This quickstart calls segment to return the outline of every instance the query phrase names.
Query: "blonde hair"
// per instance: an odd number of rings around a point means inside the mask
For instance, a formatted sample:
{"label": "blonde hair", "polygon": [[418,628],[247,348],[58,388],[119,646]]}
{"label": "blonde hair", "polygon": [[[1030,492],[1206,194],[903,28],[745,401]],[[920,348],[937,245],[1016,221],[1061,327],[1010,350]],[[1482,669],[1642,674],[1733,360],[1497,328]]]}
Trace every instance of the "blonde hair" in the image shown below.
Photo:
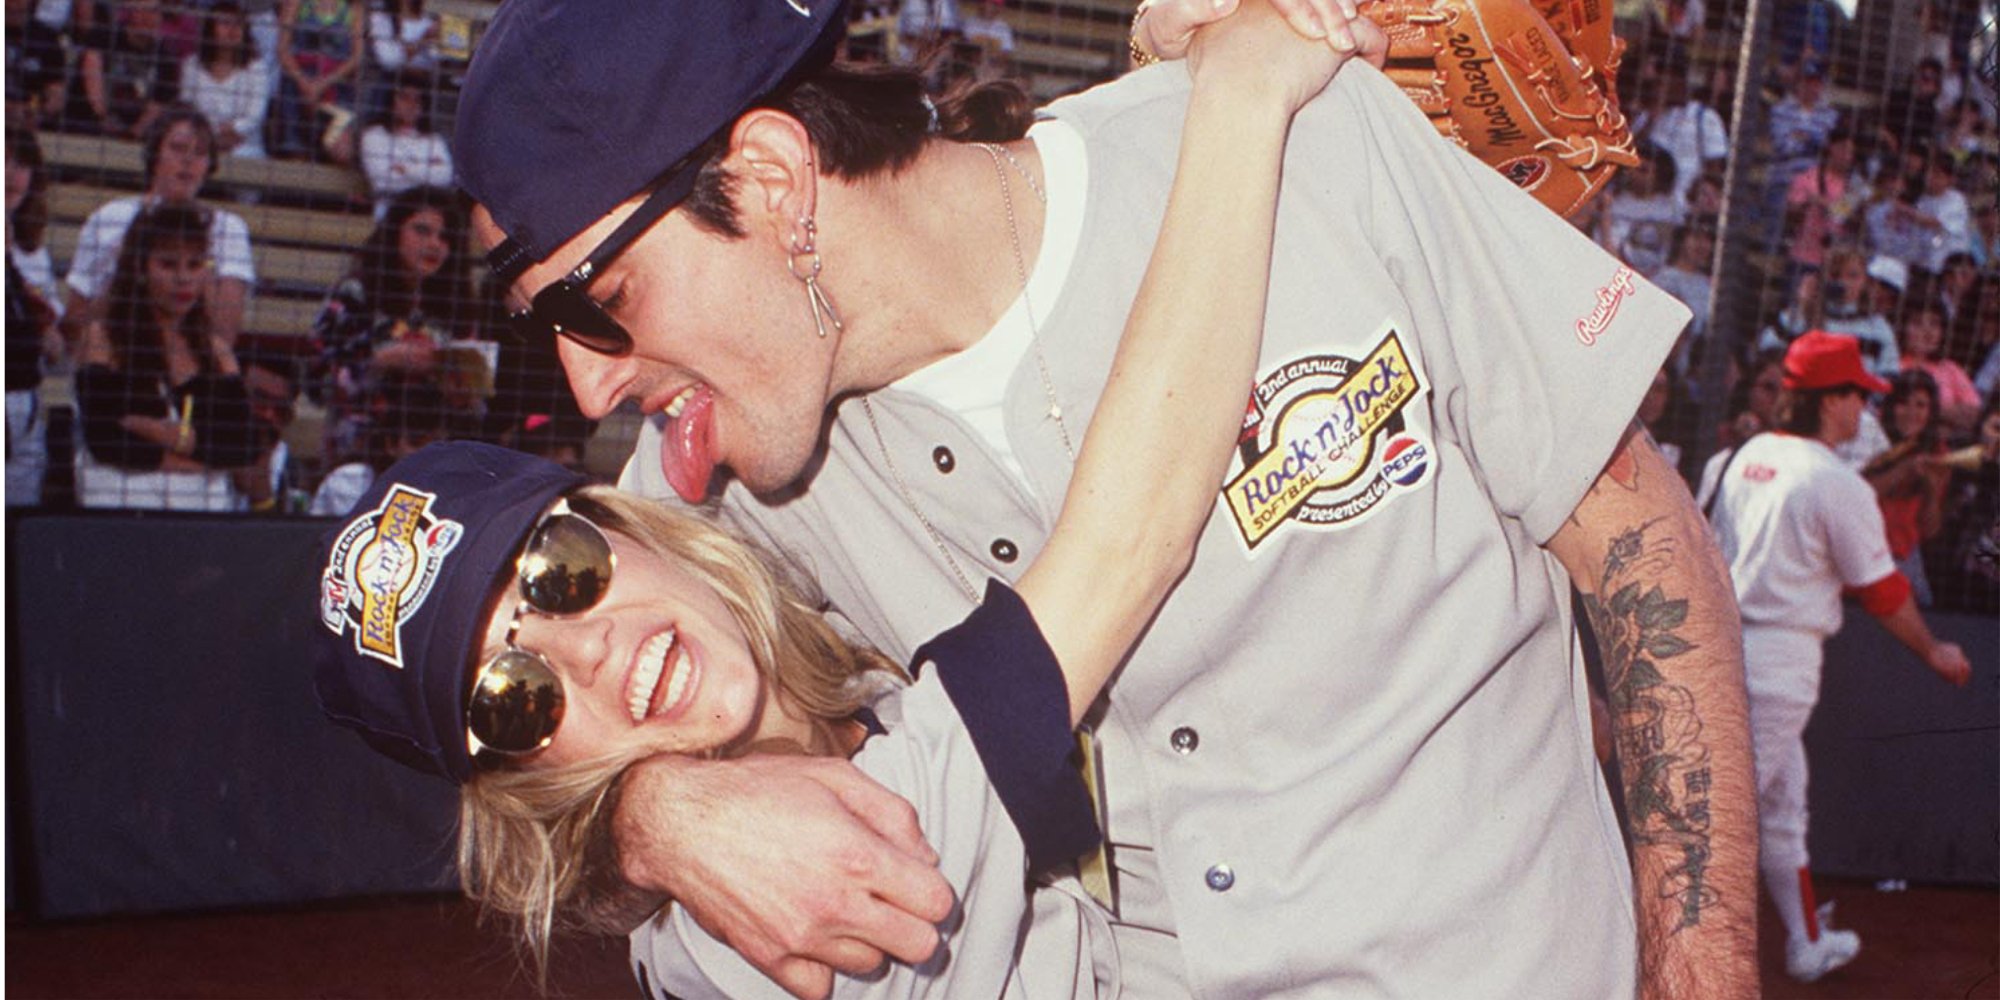
{"label": "blonde hair", "polygon": [[[558,767],[505,767],[479,770],[462,789],[458,867],[463,888],[486,912],[514,923],[522,946],[545,978],[549,943],[556,931],[578,929],[604,931],[603,900],[591,897],[621,885],[609,827],[620,777],[643,753],[630,753]],[[757,546],[729,534],[708,517],[665,506],[605,487],[587,487],[570,497],[571,509],[665,558],[672,559],[719,595],[746,634],[754,661],[784,704],[813,721],[814,745],[794,750],[821,755],[839,753],[834,728],[864,705],[876,689],[870,678],[905,678],[902,670],[882,653],[847,639],[826,620],[818,592]]]}

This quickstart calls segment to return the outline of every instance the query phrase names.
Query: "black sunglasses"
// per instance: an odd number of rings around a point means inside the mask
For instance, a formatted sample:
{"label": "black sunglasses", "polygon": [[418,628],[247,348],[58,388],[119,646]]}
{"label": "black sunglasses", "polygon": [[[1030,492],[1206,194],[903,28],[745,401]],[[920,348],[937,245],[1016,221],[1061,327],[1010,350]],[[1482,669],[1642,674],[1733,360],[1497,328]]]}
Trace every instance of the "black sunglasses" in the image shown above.
{"label": "black sunglasses", "polygon": [[[630,333],[585,292],[589,285],[641,236],[690,194],[704,162],[696,158],[707,151],[706,143],[662,173],[663,179],[639,206],[569,274],[536,292],[528,308],[511,314],[509,318],[518,335],[529,341],[551,341],[559,335],[592,352],[614,357],[627,355],[634,345]],[[488,254],[488,261],[503,288],[519,278],[532,261],[526,249],[510,238]]]}

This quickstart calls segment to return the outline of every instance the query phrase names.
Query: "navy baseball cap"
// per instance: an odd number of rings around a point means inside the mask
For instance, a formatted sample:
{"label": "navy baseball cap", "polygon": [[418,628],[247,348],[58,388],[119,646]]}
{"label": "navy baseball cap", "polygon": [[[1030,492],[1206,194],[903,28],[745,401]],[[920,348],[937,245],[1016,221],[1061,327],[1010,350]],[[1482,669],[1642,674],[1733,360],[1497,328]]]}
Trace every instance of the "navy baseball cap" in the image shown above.
{"label": "navy baseball cap", "polygon": [[555,500],[587,482],[586,478],[547,460],[481,443],[456,441],[429,445],[381,473],[344,523],[327,537],[320,583],[315,678],[319,703],[331,719],[355,729],[378,750],[407,765],[463,783],[474,773],[465,728],[471,669],[489,603],[532,528]]}
{"label": "navy baseball cap", "polygon": [[845,0],[508,0],[482,37],[461,95],[452,149],[459,185],[489,211],[508,239],[487,256],[497,275],[508,281],[625,201],[657,182],[685,198],[702,163],[689,161],[691,154],[763,99],[830,60],[845,28]]}

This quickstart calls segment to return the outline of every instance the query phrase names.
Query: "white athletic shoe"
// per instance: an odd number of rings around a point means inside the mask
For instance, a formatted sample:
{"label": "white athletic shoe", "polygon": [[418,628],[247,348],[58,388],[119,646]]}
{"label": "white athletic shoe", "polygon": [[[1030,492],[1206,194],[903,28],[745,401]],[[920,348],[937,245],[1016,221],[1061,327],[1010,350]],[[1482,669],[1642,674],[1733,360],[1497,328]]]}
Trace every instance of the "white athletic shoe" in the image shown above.
{"label": "white athletic shoe", "polygon": [[1820,934],[1817,941],[1795,938],[1788,940],[1786,951],[1786,970],[1791,977],[1801,982],[1811,983],[1852,961],[1859,952],[1861,941],[1854,931],[1832,929],[1831,922],[1834,904],[1829,902],[1819,907],[1817,912]]}

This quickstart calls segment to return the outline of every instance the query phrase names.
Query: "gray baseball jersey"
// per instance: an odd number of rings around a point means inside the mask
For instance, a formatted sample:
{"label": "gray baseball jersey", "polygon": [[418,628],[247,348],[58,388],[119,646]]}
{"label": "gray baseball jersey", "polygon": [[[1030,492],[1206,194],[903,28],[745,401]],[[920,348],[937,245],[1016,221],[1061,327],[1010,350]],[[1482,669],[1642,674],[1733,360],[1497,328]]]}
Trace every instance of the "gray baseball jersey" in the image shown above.
{"label": "gray baseball jersey", "polygon": [[[1128,995],[1613,997],[1633,992],[1636,947],[1627,858],[1592,752],[1584,683],[1562,569],[1543,549],[1602,469],[1688,312],[1480,163],[1440,140],[1381,73],[1352,64],[1296,119],[1289,141],[1263,350],[1240,449],[1190,571],[1114,681],[1098,721],[1117,884],[1118,952]],[[792,554],[868,637],[897,656],[964,616],[969,604],[938,544],[972,570],[1014,580],[1047,538],[1072,471],[1031,356],[1009,380],[1007,432],[1026,479],[1009,474],[959,416],[894,387],[870,394],[885,446],[853,400],[835,415],[825,461],[799,496],[767,505],[731,484],[722,504],[744,531]],[[1081,237],[1038,337],[1070,428],[1088,422],[1159,227],[1185,110],[1187,72],[1175,63],[1139,72],[1046,110],[1080,134],[1088,159]],[[625,485],[666,497],[649,425]],[[938,530],[936,545],[910,504]]]}
{"label": "gray baseball jersey", "polygon": [[[993,584],[983,605],[962,623],[918,651],[915,684],[875,702],[870,736],[852,760],[862,771],[910,801],[939,857],[939,870],[953,885],[960,903],[943,928],[944,947],[919,967],[893,964],[871,977],[837,976],[833,996],[846,1000],[898,997],[1044,999],[1116,997],[1120,989],[1108,915],[1080,889],[1073,874],[1043,877],[1030,891],[1026,874],[1081,853],[1099,837],[1087,793],[1069,760],[1072,750],[1067,687],[1025,604],[1007,588]],[[790,995],[674,907],[631,933],[631,953],[636,975],[648,997],[730,1000]]]}

